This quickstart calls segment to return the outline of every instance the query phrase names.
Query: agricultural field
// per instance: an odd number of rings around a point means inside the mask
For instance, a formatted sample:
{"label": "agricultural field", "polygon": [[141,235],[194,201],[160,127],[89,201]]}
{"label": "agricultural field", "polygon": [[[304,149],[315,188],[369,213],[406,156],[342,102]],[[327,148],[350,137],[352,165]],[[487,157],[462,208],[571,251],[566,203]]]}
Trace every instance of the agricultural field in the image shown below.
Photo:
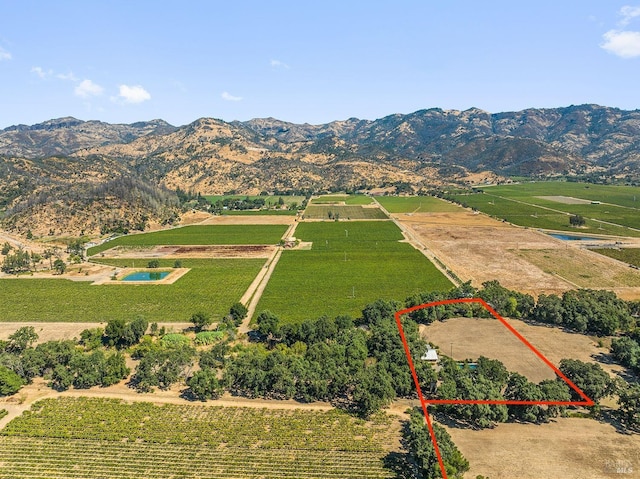
{"label": "agricultural field", "polygon": [[324,195],[319,197],[313,198],[310,203],[315,205],[328,204],[360,205],[368,205],[374,202],[371,197],[364,195]]}
{"label": "agricultural field", "polygon": [[304,222],[299,224],[295,234],[301,241],[313,243],[312,250],[284,251],[261,298],[256,311],[270,310],[284,321],[300,321],[325,314],[333,317],[342,314],[358,315],[366,304],[381,298],[401,300],[418,291],[447,290],[454,285],[423,255],[403,240],[403,235],[393,222],[361,222],[349,223],[339,222]]}
{"label": "agricultural field", "polygon": [[199,245],[252,244],[277,244],[286,231],[286,226],[282,225],[220,225],[212,226],[194,225],[148,233],[137,234],[122,236],[88,249],[87,254],[91,256],[100,253],[116,246],[144,246],[167,245]]}
{"label": "agricultural field", "polygon": [[[483,193],[459,193],[450,195],[462,203],[495,217],[521,226],[584,233],[640,237],[640,188],[636,187],[613,186],[563,182],[540,182],[486,187],[482,187]],[[569,224],[569,215],[579,215],[584,217],[586,224],[578,229]]]}
{"label": "agricultural field", "polygon": [[620,249],[606,248],[596,249],[591,250],[598,253],[615,259],[635,266],[640,268],[640,248],[624,248]]}
{"label": "agricultural field", "polygon": [[294,216],[298,214],[298,210],[290,210],[229,210],[223,211],[222,215],[225,216],[290,216]]}
{"label": "agricultural field", "polygon": [[[264,259],[194,259],[184,258],[182,262],[182,268],[190,268],[189,272],[172,284],[162,285],[114,284],[94,285],[85,281],[72,281],[59,278],[53,279],[38,279],[26,278],[1,280],[0,303],[9,307],[3,307],[2,321],[91,321],[100,322],[115,318],[132,319],[141,314],[150,322],[187,321],[195,311],[206,311],[219,318],[228,312],[229,307],[240,299],[264,264]],[[99,263],[117,268],[134,267],[136,259],[101,259]],[[159,268],[172,268],[174,260],[159,260]]]}
{"label": "agricultural field", "polygon": [[316,205],[312,204],[307,207],[303,217],[306,219],[317,219],[330,220],[338,218],[344,220],[360,220],[389,219],[382,210],[376,207],[364,207],[360,205]]}
{"label": "agricultural field", "polygon": [[101,477],[162,478],[166,477],[201,478],[228,477],[239,478],[320,478],[335,477],[390,478],[396,475],[384,466],[389,456],[398,454],[400,426],[396,418],[381,414],[366,422],[334,410],[323,412],[313,411],[168,405],[158,406],[148,403],[127,404],[119,400],[79,398],[44,399],[6,426],[0,433],[0,478],[71,477],[97,478]]}
{"label": "agricultural field", "polygon": [[375,199],[390,213],[425,213],[458,212],[461,210],[460,206],[451,203],[436,197],[428,196],[412,196],[408,197],[392,196],[382,196]]}

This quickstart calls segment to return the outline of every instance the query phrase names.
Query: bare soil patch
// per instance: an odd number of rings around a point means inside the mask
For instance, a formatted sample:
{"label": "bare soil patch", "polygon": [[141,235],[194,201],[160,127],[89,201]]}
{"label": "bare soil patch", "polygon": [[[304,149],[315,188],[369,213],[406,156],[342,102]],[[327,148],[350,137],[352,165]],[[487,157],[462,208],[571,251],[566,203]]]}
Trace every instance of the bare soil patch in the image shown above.
{"label": "bare soil patch", "polygon": [[464,281],[470,280],[478,288],[484,281],[499,280],[503,286],[535,295],[542,293],[558,293],[574,288],[572,284],[539,268],[517,254],[518,249],[551,249],[563,246],[552,238],[536,231],[519,228],[494,220],[484,215],[475,215],[469,212],[461,213],[427,213],[408,215],[395,215],[402,224],[413,232],[432,253],[452,270]]}
{"label": "bare soil patch", "polygon": [[[444,263],[464,281],[470,280],[478,288],[484,281],[499,280],[503,286],[537,296],[541,293],[559,293],[579,287],[600,288],[619,288],[640,287],[640,273],[607,258],[565,241],[561,241],[535,230],[516,227],[493,219],[485,215],[468,212],[454,213],[426,213],[393,215],[403,226],[412,231],[434,256]],[[627,289],[624,294],[631,299],[639,292]]]}
{"label": "bare soil patch", "polygon": [[[638,477],[640,473],[640,435],[622,435],[611,425],[590,419],[572,418],[559,418],[548,424],[536,425],[511,423],[498,425],[495,429],[475,430],[446,427],[457,446],[470,463],[472,469],[463,477],[472,479],[481,474],[496,479],[597,479],[619,477]],[[617,472],[617,467],[628,468],[626,473]]]}
{"label": "bare soil patch", "polygon": [[129,259],[161,258],[168,259],[201,258],[267,258],[271,256],[276,248],[276,245],[192,245],[186,246],[173,245],[169,246],[160,246],[137,248],[139,247],[129,247],[117,246],[101,253],[101,257]]}

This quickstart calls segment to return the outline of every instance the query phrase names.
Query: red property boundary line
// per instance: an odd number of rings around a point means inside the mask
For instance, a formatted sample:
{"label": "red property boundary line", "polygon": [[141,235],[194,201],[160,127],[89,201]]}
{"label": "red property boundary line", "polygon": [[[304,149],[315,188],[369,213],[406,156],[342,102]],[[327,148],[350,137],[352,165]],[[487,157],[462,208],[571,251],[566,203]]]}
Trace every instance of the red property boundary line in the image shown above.
{"label": "red property boundary line", "polygon": [[[528,405],[593,406],[595,403],[569,379],[552,363],[532,345],[488,304],[482,298],[462,298],[445,300],[424,304],[401,310],[395,313],[395,318],[404,349],[429,431],[439,464],[443,479],[447,479],[445,467],[436,439],[431,419],[428,410],[427,404],[461,404],[518,405]],[[548,366],[553,370],[556,375],[566,382],[568,386],[576,392],[585,401],[533,401],[501,400],[452,400],[424,399],[408,345],[401,322],[401,316],[414,311],[431,307],[457,303],[477,303],[481,305]]]}

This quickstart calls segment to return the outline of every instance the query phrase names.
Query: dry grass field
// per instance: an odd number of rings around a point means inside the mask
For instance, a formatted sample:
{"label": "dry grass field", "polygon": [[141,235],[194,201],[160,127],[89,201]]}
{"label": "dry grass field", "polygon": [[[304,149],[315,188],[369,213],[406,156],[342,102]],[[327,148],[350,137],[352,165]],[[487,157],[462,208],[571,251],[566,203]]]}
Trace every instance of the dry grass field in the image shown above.
{"label": "dry grass field", "polygon": [[498,425],[495,429],[475,430],[446,427],[461,452],[469,460],[471,467],[464,479],[472,479],[481,474],[492,479],[572,479],[635,478],[640,477],[640,436],[619,434],[611,425],[590,419],[574,418],[559,418],[548,424],[536,425],[511,423]]}

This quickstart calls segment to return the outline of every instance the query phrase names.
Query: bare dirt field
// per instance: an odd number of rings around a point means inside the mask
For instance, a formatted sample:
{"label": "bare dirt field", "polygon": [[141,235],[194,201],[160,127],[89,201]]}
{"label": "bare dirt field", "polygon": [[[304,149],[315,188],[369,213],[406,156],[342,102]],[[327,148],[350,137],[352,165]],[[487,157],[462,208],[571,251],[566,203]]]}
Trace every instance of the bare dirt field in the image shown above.
{"label": "bare dirt field", "polygon": [[164,246],[146,247],[142,248],[117,246],[103,252],[101,256],[112,258],[146,259],[151,258],[177,259],[190,258],[267,258],[271,256],[277,247],[273,245],[191,245],[189,246]]}
{"label": "bare dirt field", "polygon": [[483,282],[498,279],[504,287],[537,295],[541,293],[560,292],[574,288],[569,282],[546,272],[516,254],[519,249],[529,249],[556,248],[560,245],[554,239],[535,231],[514,227],[492,219],[484,215],[475,215],[469,212],[459,213],[426,213],[407,215],[395,215],[398,221],[413,232],[438,259],[444,263],[464,281],[470,280],[478,288]]}
{"label": "bare dirt field", "polygon": [[[471,280],[474,285],[479,287],[483,282],[498,279],[503,286],[537,296],[541,293],[558,293],[578,287],[606,288],[619,287],[636,287],[636,280],[629,268],[616,261],[580,248],[576,245],[558,240],[535,230],[516,227],[493,219],[485,215],[468,212],[454,213],[425,213],[392,215],[396,220],[409,230],[441,261],[457,274],[464,281]],[[537,258],[546,255],[540,251],[549,251],[558,261],[551,261],[556,267],[549,268]],[[574,281],[577,264],[582,270],[582,283]],[[626,289],[626,297],[640,297],[640,289],[634,291]],[[608,278],[606,284],[601,283],[603,277]]]}
{"label": "bare dirt field", "polygon": [[202,225],[290,225],[296,221],[297,217],[293,215],[224,215],[220,216],[211,216],[198,224]]}
{"label": "bare dirt field", "polygon": [[[508,369],[524,375],[534,382],[555,378],[554,372],[496,319],[452,318],[441,322],[435,322],[428,326],[420,325],[420,332],[425,339],[439,346],[441,353],[458,360],[477,359],[480,355],[502,361]],[[532,325],[516,319],[507,319],[507,322],[552,363],[557,366],[562,358],[568,358],[591,362],[598,361],[605,370],[615,375],[623,372],[625,368],[607,362],[608,348],[601,348],[588,336],[566,332],[558,328],[541,325]]]}
{"label": "bare dirt field", "polygon": [[499,425],[495,428],[477,431],[447,427],[448,432],[464,456],[469,460],[472,469],[463,477],[474,478],[480,474],[495,479],[591,479],[640,477],[640,436],[619,434],[611,425],[590,419],[574,418],[559,418],[548,424],[536,425],[511,423]]}

